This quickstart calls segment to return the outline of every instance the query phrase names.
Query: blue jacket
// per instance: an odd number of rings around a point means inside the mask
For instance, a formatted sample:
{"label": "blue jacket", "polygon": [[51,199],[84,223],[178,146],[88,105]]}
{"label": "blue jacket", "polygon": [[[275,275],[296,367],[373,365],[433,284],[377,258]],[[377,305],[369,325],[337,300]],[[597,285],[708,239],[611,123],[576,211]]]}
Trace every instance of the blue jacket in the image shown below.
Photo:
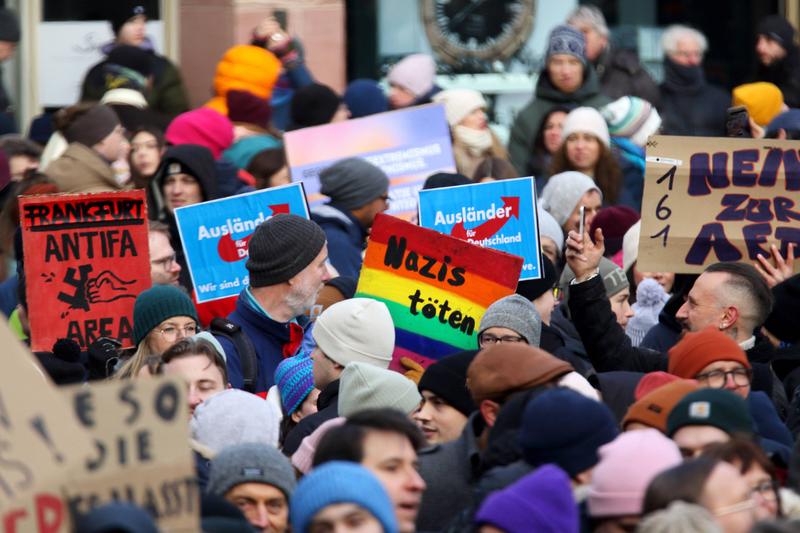
{"label": "blue jacket", "polygon": [[358,279],[362,263],[362,253],[365,247],[367,233],[358,220],[348,212],[331,204],[326,204],[314,208],[311,213],[311,217],[323,230],[326,236],[330,262],[338,272],[340,276],[345,276]]}
{"label": "blue jacket", "polygon": [[[290,323],[280,323],[269,318],[253,307],[246,295],[240,294],[236,304],[236,309],[227,317],[230,321],[240,326],[252,343],[255,349],[258,363],[258,374],[255,392],[267,392],[274,383],[274,373],[277,366],[283,359],[283,346],[290,342]],[[240,357],[233,343],[225,337],[216,336],[225,351],[229,382],[235,388],[243,389],[244,381]],[[301,321],[302,317],[297,317],[301,326],[305,326],[308,321]]]}

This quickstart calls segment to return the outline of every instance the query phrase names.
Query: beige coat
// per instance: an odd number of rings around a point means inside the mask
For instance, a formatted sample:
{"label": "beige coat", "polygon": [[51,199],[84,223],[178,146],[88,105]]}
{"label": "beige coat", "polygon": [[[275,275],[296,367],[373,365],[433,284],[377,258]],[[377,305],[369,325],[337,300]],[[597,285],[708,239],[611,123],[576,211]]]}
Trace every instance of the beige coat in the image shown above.
{"label": "beige coat", "polygon": [[47,166],[45,173],[59,188],[61,192],[70,193],[82,193],[116,191],[124,189],[117,181],[110,165],[96,152],[90,148],[80,143],[71,143],[63,154]]}

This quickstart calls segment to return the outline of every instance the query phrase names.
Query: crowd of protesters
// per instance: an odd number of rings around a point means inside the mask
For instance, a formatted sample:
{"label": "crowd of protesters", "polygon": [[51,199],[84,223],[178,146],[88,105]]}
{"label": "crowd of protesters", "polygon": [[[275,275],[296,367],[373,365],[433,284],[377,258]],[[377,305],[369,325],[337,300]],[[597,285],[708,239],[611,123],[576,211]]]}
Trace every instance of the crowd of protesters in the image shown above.
{"label": "crowd of protesters", "polygon": [[[418,53],[402,59],[388,71],[388,93],[374,80],[353,80],[342,95],[317,81],[305,65],[302,43],[269,16],[253,30],[251,41],[228,49],[217,65],[208,102],[191,110],[178,66],[156,52],[146,34],[147,10],[130,2],[109,2],[114,40],[104,47],[105,58],[86,73],[79,103],[33,121],[28,138],[14,133],[0,137],[0,308],[19,338],[25,341],[38,304],[27,299],[23,255],[17,197],[28,195],[145,189],[148,198],[151,287],[137,296],[133,314],[134,349],[121,351],[108,339],[98,340],[84,354],[68,339],[35,356],[56,384],[175,375],[187,383],[192,452],[203,503],[203,531],[324,532],[699,532],[798,531],[800,521],[800,276],[794,274],[794,247],[750,263],[715,263],[699,275],[639,270],[637,262],[647,138],[653,134],[725,137],[728,107],[742,104],[748,112],[745,136],[797,140],[800,130],[800,67],[795,28],[775,14],[758,22],[753,81],[730,90],[709,84],[702,67],[710,42],[696,29],[676,24],[663,32],[664,80],[659,86],[641,65],[635,51],[614,47],[600,10],[583,5],[550,32],[542,69],[530,102],[517,115],[506,147],[488,126],[486,98],[474,89],[439,89],[433,57]],[[389,370],[396,342],[393,318],[384,302],[354,296],[371,225],[390,205],[389,179],[383,171],[359,157],[340,161],[320,173],[321,191],[330,201],[311,210],[311,220],[281,213],[260,224],[249,242],[249,286],[236,297],[198,305],[175,219],[176,208],[291,182],[281,133],[433,102],[445,106],[458,174],[433,174],[424,186],[430,188],[533,175],[536,182],[543,275],[489,306],[476,329],[473,349],[443,357],[426,368],[404,359],[405,373]],[[157,531],[143,510],[120,503],[97,508],[77,521],[79,531]],[[12,54],[20,29],[13,12],[0,11],[0,61]],[[232,327],[227,334],[209,327],[220,316]],[[0,107],[10,102],[0,88]]]}

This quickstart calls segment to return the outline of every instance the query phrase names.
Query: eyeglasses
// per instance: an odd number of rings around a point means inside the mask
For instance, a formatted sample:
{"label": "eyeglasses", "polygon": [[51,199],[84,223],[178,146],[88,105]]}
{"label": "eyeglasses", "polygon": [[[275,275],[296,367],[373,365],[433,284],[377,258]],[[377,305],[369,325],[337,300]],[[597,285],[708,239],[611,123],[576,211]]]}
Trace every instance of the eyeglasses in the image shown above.
{"label": "eyeglasses", "polygon": [[765,500],[770,501],[777,501],[776,483],[772,480],[765,480],[751,487],[751,496],[757,494]]}
{"label": "eyeglasses", "polygon": [[164,269],[168,269],[172,264],[176,262],[176,254],[174,253],[162,259],[154,260],[151,261],[151,264],[158,266]]}
{"label": "eyeglasses", "polygon": [[390,196],[387,194],[385,194],[378,197],[385,203],[389,203],[390,201]]}
{"label": "eyeglasses", "polygon": [[189,337],[195,335],[198,330],[196,323],[191,325],[187,325],[182,328],[171,326],[166,326],[158,330],[164,339],[170,342],[176,340],[181,332],[183,333],[182,337]]}
{"label": "eyeglasses", "polygon": [[709,388],[723,388],[727,381],[728,376],[731,376],[734,384],[738,387],[743,387],[751,384],[752,374],[751,369],[743,368],[738,368],[730,371],[714,370],[694,376],[696,380],[705,382]]}
{"label": "eyeglasses", "polygon": [[513,336],[511,335],[499,337],[489,334],[481,334],[479,337],[479,345],[493,345],[497,343],[516,343],[525,342],[524,338],[517,336]]}
{"label": "eyeglasses", "polygon": [[720,508],[712,511],[715,517],[720,517],[736,513],[743,511],[751,510],[755,508],[757,504],[750,496],[749,498],[741,502]]}

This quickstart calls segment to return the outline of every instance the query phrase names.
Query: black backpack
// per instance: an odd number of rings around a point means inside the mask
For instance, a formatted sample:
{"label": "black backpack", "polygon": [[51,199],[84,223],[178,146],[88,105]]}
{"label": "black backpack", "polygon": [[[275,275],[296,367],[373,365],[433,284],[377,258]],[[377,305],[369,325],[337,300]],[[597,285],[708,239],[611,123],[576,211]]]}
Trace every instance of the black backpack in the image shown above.
{"label": "black backpack", "polygon": [[253,343],[249,338],[242,330],[240,326],[223,317],[215,317],[210,324],[210,332],[215,335],[223,337],[227,339],[234,345],[239,356],[244,382],[244,390],[251,393],[255,393],[257,379],[258,377],[258,364],[256,352]]}

